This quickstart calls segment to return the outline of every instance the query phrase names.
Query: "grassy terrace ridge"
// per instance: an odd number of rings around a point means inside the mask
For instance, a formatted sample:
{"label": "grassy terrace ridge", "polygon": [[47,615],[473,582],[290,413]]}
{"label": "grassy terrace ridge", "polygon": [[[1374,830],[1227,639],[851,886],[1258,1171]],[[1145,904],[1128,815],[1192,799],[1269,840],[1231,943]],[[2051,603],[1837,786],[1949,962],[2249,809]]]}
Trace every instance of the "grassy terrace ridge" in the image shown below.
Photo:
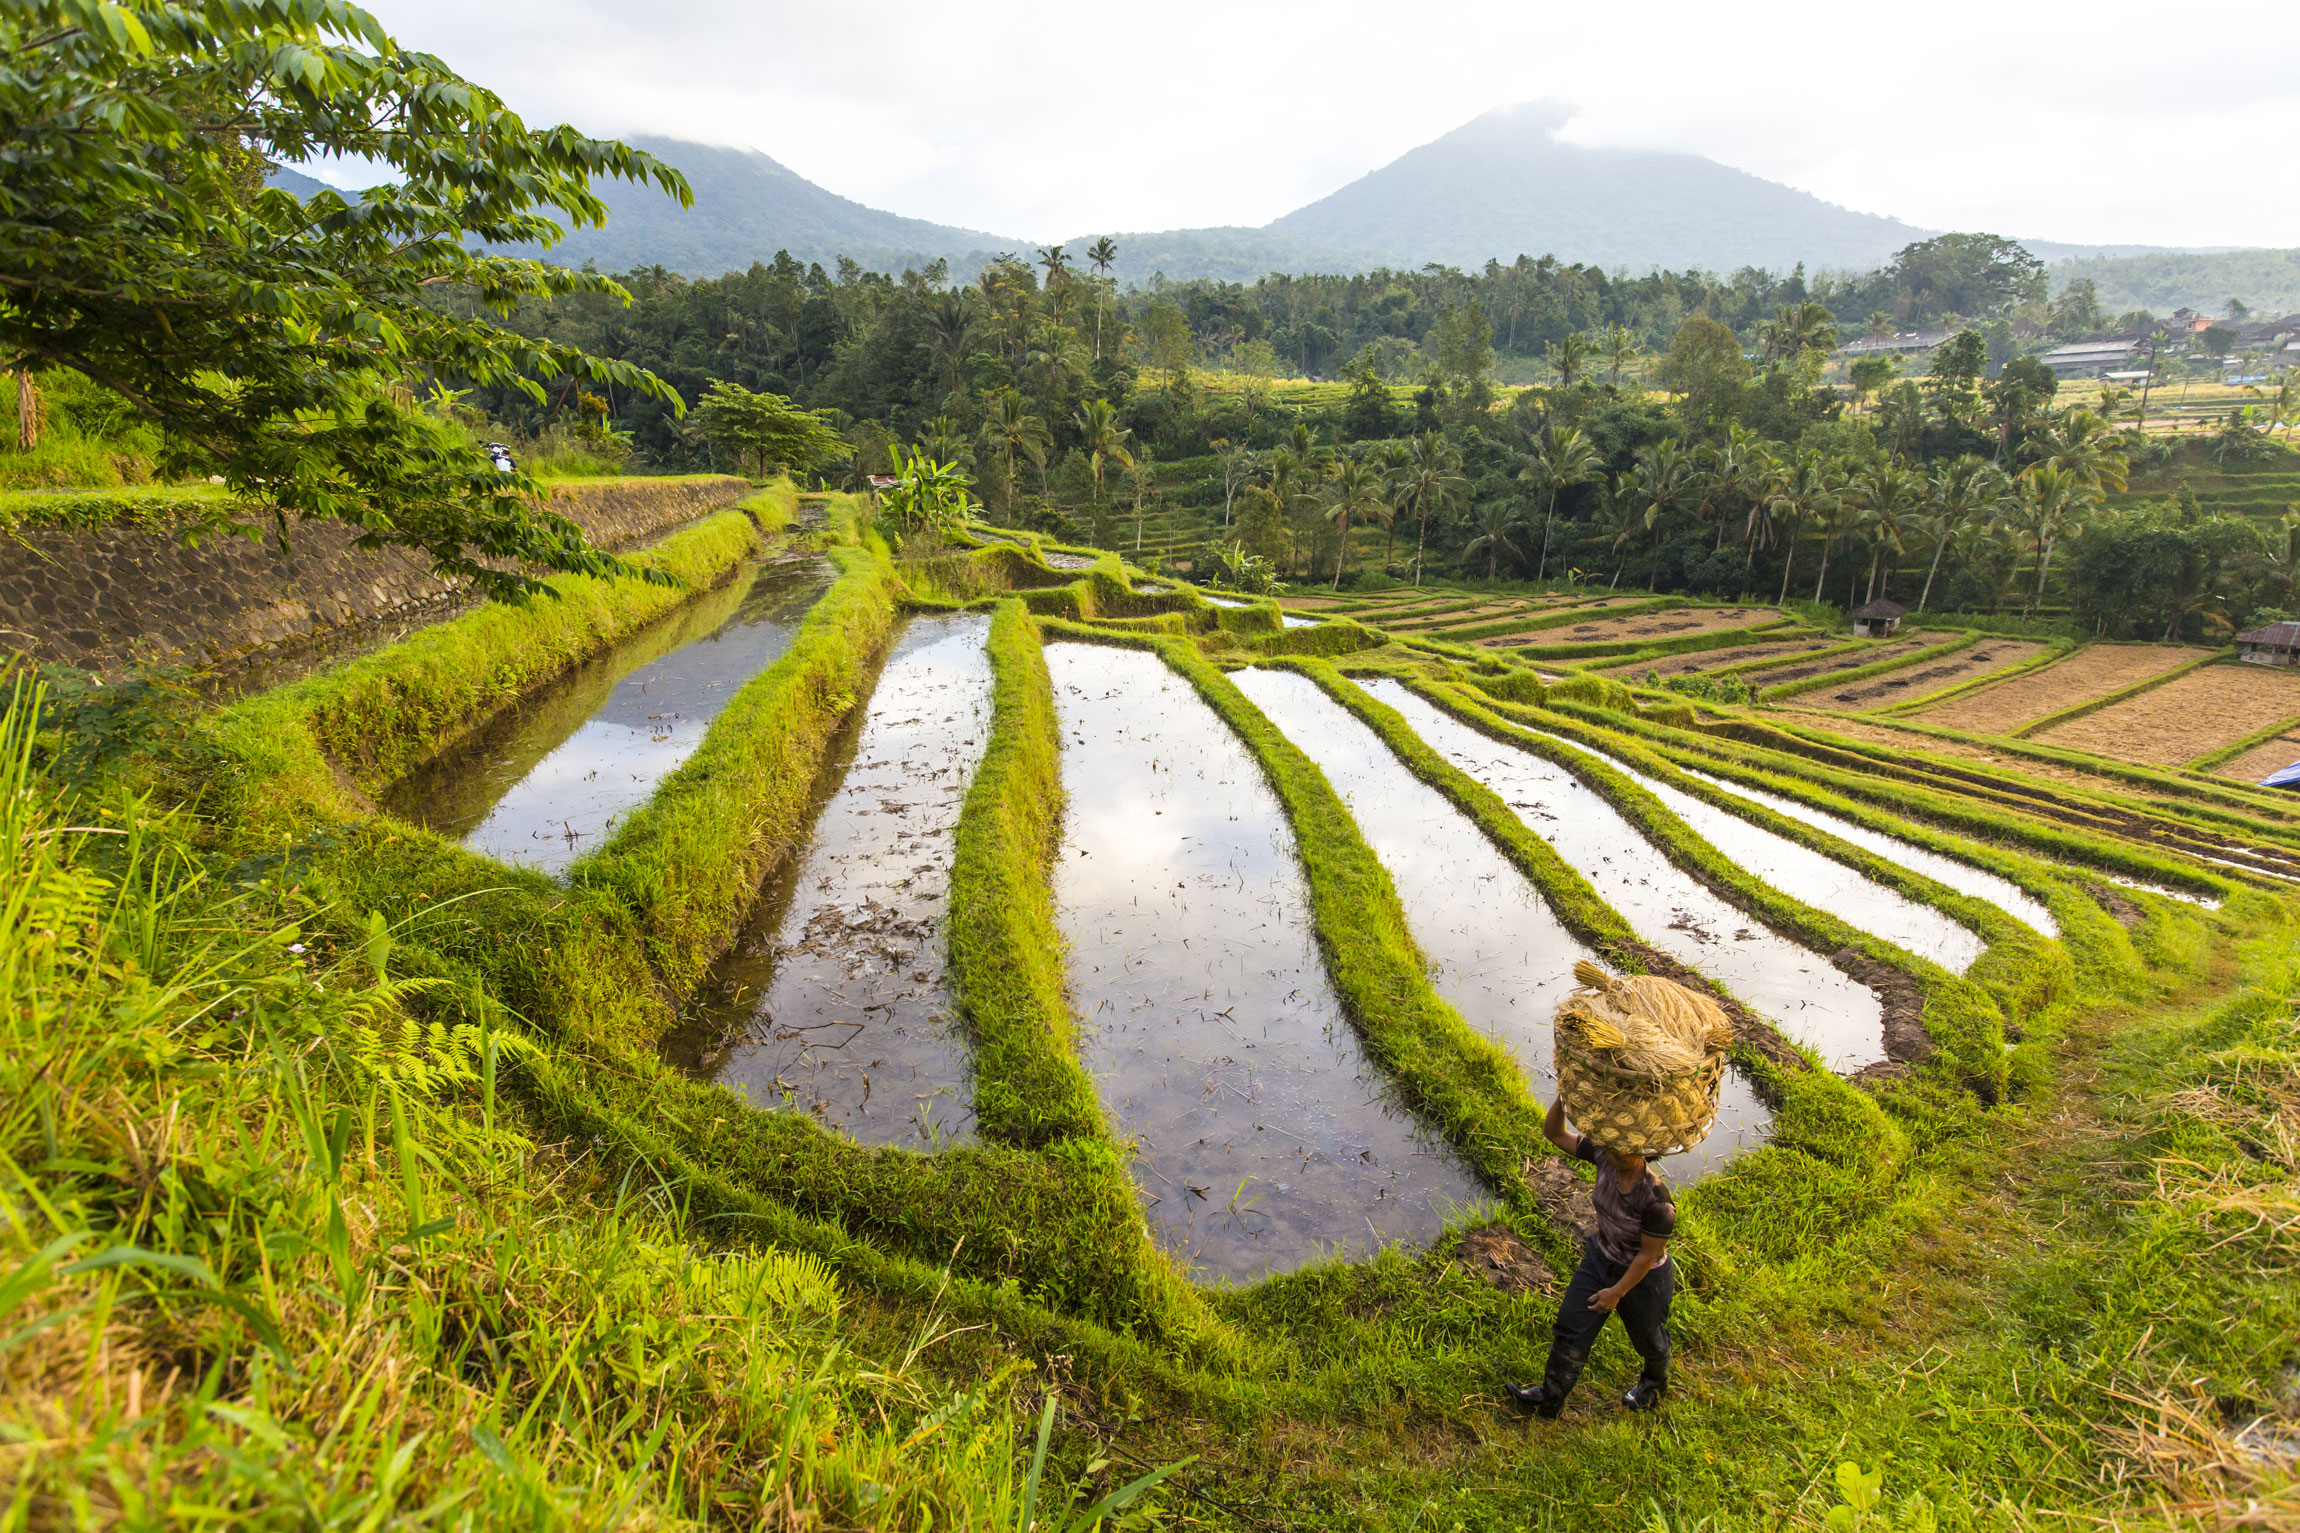
{"label": "grassy terrace ridge", "polygon": [[2300,726],[2300,713],[2279,720],[2236,741],[2183,763],[2181,769],[2187,772],[2207,772]]}
{"label": "grassy terrace ridge", "polygon": [[[2300,837],[2300,805],[2279,794],[2184,769],[2177,772],[2140,766],[2042,744],[1981,735],[1907,719],[1883,721],[1890,728],[1984,749],[1998,756],[2050,764],[2147,791],[2154,797],[2131,797],[2103,788],[2075,788],[2036,778],[2018,778],[2031,791],[2075,796],[2204,826],[2238,830],[2289,845]],[[1818,721],[1770,719],[1767,725],[1793,737],[1814,736],[1832,749],[1883,763],[1916,758],[1936,770],[1970,774],[1975,763],[1911,748],[1897,749],[1828,733]]]}
{"label": "grassy terrace ridge", "polygon": [[2087,647],[2087,640],[2055,640],[2048,642],[2040,653],[2015,665],[1955,682],[1944,688],[1876,710],[1873,715],[1898,717],[1937,707],[2004,682],[2039,671],[2072,657]]}
{"label": "grassy terrace ridge", "polygon": [[[1529,645],[1513,647],[1512,657],[1522,662],[1546,661],[1564,663],[1570,668],[1583,667],[1606,669],[1678,655],[1804,636],[1808,631],[1798,618],[1784,616],[1772,621],[1708,633],[1697,633],[1664,640],[1629,640],[1588,644]],[[1604,666],[1594,665],[1600,659],[1609,662]]]}
{"label": "grassy terrace ridge", "polygon": [[[572,868],[566,885],[487,861],[432,834],[343,807],[311,851],[310,878],[348,908],[384,912],[413,927],[400,961],[460,994],[466,1008],[526,1018],[543,1049],[524,1069],[542,1120],[620,1146],[635,1166],[673,1159],[733,1197],[767,1198],[782,1213],[783,1242],[799,1242],[851,1277],[864,1252],[874,1273],[890,1258],[934,1262],[993,1283],[1020,1280],[1030,1301],[1184,1337],[1205,1330],[1205,1320],[1147,1240],[1115,1146],[1072,1139],[1038,1155],[983,1144],[930,1155],[852,1145],[794,1114],[757,1111],[664,1065],[654,1049],[765,876],[800,848],[817,767],[869,691],[895,622],[898,591],[890,566],[847,508],[835,514],[842,576],[803,621],[790,649],[731,699],[695,753],[607,844]],[[400,662],[410,667],[383,695],[413,695],[463,639],[481,641],[494,664],[531,622],[534,638],[551,638],[550,607],[487,608],[371,658],[386,679]],[[296,784],[326,778],[323,752],[312,745],[248,799],[263,811],[242,824],[293,834]],[[265,727],[227,709],[217,732],[226,747],[291,729],[302,692],[292,687],[247,706]],[[397,715],[415,729],[428,714],[413,708]]]}
{"label": "grassy terrace ridge", "polygon": [[1948,641],[1866,664],[1828,672],[1762,689],[1757,695],[1764,702],[1777,702],[1821,688],[1862,680],[1940,658],[1977,644],[1983,636],[1976,633],[1960,633]]}
{"label": "grassy terrace ridge", "polygon": [[1314,926],[1336,998],[1370,1053],[1512,1212],[1525,1215],[1536,1207],[1523,1173],[1527,1158],[1551,1152],[1539,1132],[1544,1105],[1533,1100],[1508,1053],[1469,1026],[1432,987],[1392,883],[1316,764],[1281,734],[1229,679],[1185,640],[1138,632],[1116,633],[1053,619],[1042,626],[1050,636],[1150,650],[1191,685],[1253,756],[1286,814],[1305,879]]}
{"label": "grassy terrace ridge", "polygon": [[[1629,780],[1610,762],[1588,750],[1524,726],[1527,709],[1471,694],[1457,684],[1408,681],[1417,694],[1489,737],[1527,750],[1562,767],[1608,802],[1674,865],[1707,885],[1716,895],[1786,938],[1826,958],[1850,950],[1904,976],[1922,991],[1922,1026],[1938,1053],[1913,1061],[1907,1045],[1887,1034],[1888,1049],[1902,1062],[1916,1062],[1928,1075],[1947,1065],[1953,1080],[1971,1085],[1993,1099],[2004,1086],[2004,1015],[1994,998],[1976,984],[1775,890],[1722,856],[1647,790]],[[1926,888],[1950,894],[1927,880]]]}
{"label": "grassy terrace ridge", "polygon": [[[1566,625],[1591,615],[1593,607],[1575,607],[1562,610],[1442,630],[1442,637],[1454,643],[1518,634],[1538,632]],[[1606,618],[1631,617],[1696,605],[1686,597],[1668,596],[1626,601],[1619,606],[1606,608]]]}
{"label": "grassy terrace ridge", "polygon": [[2024,723],[2008,734],[2008,738],[2025,740],[2060,724],[2068,723],[2145,693],[2209,664],[2234,659],[2235,649],[2231,646],[2214,650],[2184,664],[2101,694],[2084,702]]}

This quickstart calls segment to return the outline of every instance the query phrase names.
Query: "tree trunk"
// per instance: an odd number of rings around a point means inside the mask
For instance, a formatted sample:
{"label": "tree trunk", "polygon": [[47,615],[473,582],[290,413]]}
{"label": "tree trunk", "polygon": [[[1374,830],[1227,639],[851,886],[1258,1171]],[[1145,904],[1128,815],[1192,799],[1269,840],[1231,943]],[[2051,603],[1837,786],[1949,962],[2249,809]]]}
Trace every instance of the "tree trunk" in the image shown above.
{"label": "tree trunk", "polygon": [[1339,543],[1336,556],[1336,568],[1332,590],[1338,593],[1340,579],[1346,565],[1348,550],[1348,516],[1346,510],[1339,523]]}
{"label": "tree trunk", "polygon": [[1816,582],[1814,602],[1821,601],[1825,585],[1826,570],[1833,542],[1833,535],[1824,537],[1823,553]]}
{"label": "tree trunk", "polygon": [[1417,589],[1421,586],[1428,508],[1426,498],[1421,508],[1421,514],[1417,539],[1414,573],[1414,585]]}
{"label": "tree trunk", "polygon": [[37,449],[45,419],[45,402],[34,376],[28,368],[16,372],[16,403],[18,418],[18,448],[26,453]]}
{"label": "tree trunk", "polygon": [[1780,592],[1777,597],[1776,606],[1784,605],[1793,567],[1796,538],[1793,533],[1788,541],[1784,555],[1784,569]]}

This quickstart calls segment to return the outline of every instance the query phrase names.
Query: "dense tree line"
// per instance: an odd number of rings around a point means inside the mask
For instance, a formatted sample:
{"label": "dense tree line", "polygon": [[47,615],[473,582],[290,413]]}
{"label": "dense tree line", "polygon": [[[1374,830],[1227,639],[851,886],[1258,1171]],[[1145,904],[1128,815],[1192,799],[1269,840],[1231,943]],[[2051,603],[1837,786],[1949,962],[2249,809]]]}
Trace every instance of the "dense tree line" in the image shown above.
{"label": "dense tree line", "polygon": [[[714,390],[786,397],[844,446],[801,465],[848,480],[888,470],[905,447],[964,469],[994,518],[1110,541],[1117,520],[1152,499],[1197,510],[1235,568],[1338,583],[1368,562],[1405,575],[1440,567],[1499,577],[1591,579],[1721,595],[1799,596],[1850,604],[1884,593],[1919,607],[2078,615],[2099,631],[2143,631],[2158,623],[2153,606],[2094,598],[2116,561],[2093,548],[2131,518],[2102,520],[2134,454],[2162,449],[2121,426],[2128,403],[2112,390],[2069,405],[2050,370],[1991,343],[2013,321],[2088,327],[2098,313],[2042,314],[2042,268],[2018,246],[1977,235],[1912,244],[1891,266],[1855,279],[1660,273],[1633,279],[1545,260],[1489,268],[1173,285],[1121,292],[1108,275],[1112,248],[1001,258],[964,283],[938,265],[898,277],[777,260],[712,282],[654,269],[624,274],[630,307],[590,293],[526,303],[511,322],[541,338],[643,366],[695,400]],[[561,385],[540,400],[506,388],[479,392],[485,407],[526,430],[572,422],[660,467],[731,465],[754,455],[712,435],[725,409],[678,415],[658,398]],[[2174,631],[2279,605],[2242,528],[2166,533],[2210,542],[2213,596],[2169,616]],[[1888,357],[1856,363],[1846,384],[1824,382],[1832,351],[1855,325],[1872,332],[1912,325],[1960,326],[1913,377]],[[2228,452],[2277,451],[2266,434],[2294,421],[2290,387],[2223,445]],[[1276,380],[1307,373],[1347,381],[1338,398],[1312,409],[1276,403]],[[1495,380],[1504,363],[1539,356],[1547,382],[1505,395]]]}

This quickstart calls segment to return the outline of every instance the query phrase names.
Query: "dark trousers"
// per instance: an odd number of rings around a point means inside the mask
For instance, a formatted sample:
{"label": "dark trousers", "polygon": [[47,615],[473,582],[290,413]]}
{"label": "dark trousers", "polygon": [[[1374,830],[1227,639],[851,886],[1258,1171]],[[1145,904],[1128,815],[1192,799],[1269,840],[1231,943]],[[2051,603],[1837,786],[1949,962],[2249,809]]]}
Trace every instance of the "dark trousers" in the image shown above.
{"label": "dark trousers", "polygon": [[[1588,1246],[1561,1302],[1543,1382],[1549,1399],[1562,1402],[1577,1382],[1607,1318],[1605,1313],[1588,1308],[1593,1296],[1617,1282],[1629,1265],[1606,1258],[1593,1244]],[[1670,1346],[1666,1326],[1674,1285],[1674,1264],[1652,1268],[1637,1286],[1624,1295],[1615,1310],[1643,1364],[1643,1381],[1665,1387]]]}

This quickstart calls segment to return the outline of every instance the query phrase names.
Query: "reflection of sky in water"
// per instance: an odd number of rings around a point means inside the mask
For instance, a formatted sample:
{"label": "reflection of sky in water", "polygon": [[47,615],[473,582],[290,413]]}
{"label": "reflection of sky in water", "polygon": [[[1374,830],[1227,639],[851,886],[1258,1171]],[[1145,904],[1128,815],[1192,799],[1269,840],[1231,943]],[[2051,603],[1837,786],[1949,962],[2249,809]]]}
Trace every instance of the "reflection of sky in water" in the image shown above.
{"label": "reflection of sky in water", "polygon": [[1317,625],[1324,620],[1313,617],[1301,616],[1290,613],[1283,613],[1281,617],[1282,625],[1287,628],[1303,628]]}
{"label": "reflection of sky in water", "polygon": [[1753,800],[1877,854],[1969,896],[1988,901],[2047,937],[2059,937],[2060,929],[2047,908],[2010,880],[1791,799],[1681,766],[1680,770],[1724,791]]}
{"label": "reflection of sky in water", "polygon": [[[660,782],[695,751],[710,723],[738,690],[787,651],[799,621],[827,583],[828,569],[812,561],[796,569],[770,566],[760,570],[722,622],[622,676],[571,733],[545,709],[526,709],[549,738],[515,738],[473,763],[479,781],[465,791],[461,824],[428,823],[450,835],[462,830],[466,846],[482,854],[556,874],[602,843],[621,817],[647,800]],[[472,821],[468,811],[483,804],[485,812]]]}
{"label": "reflection of sky in water", "polygon": [[[1369,728],[1299,673],[1247,669],[1232,678],[1292,742],[1310,756],[1342,799],[1395,884],[1415,939],[1431,963],[1433,986],[1476,1028],[1511,1051],[1530,1077],[1529,1089],[1545,1103],[1555,1095],[1550,1028],[1555,1007],[1574,987],[1572,964],[1590,955],[1553,915],[1537,890],[1448,799],[1413,776]],[[1720,1117],[1708,1140],[1689,1155],[1668,1158],[1663,1170],[1678,1185],[1720,1166],[1742,1149],[1763,1143],[1770,1117],[1738,1072],[1729,1071],[1720,1095]]]}
{"label": "reflection of sky in water", "polygon": [[714,1037],[740,1036],[706,1071],[759,1106],[795,1106],[859,1140],[921,1148],[971,1133],[971,1067],[953,1022],[943,965],[950,866],[960,808],[987,741],[992,679],[984,644],[989,619],[977,613],[915,617],[899,639],[871,697],[852,762],[816,821],[802,866],[762,906],[713,975],[715,1002],[702,1026]]}
{"label": "reflection of sky in water", "polygon": [[1814,1048],[1831,1070],[1850,1071],[1884,1058],[1881,1006],[1874,992],[1837,970],[1822,957],[1769,931],[1670,863],[1606,802],[1563,769],[1528,752],[1492,740],[1438,710],[1396,681],[1376,678],[1366,683],[1367,692],[1397,710],[1437,753],[1492,790],[1594,886],[1644,941],[1717,981],[1792,1037]]}
{"label": "reflection of sky in water", "polygon": [[1774,889],[1961,974],[1983,951],[1982,939],[1941,912],[1882,885],[1846,865],[1636,771],[1603,751],[1560,739],[1599,757],[1650,793],[1725,856]]}
{"label": "reflection of sky in water", "polygon": [[1309,922],[1306,892],[1282,810],[1251,759],[1217,716],[1154,655],[1091,645],[1055,644],[1047,650],[1061,722],[1068,811],[1055,888],[1088,1061],[1118,1132],[1139,1142],[1135,1171],[1154,1229],[1189,1264],[1241,1279],[1333,1254],[1361,1255],[1378,1243],[1431,1239],[1455,1207],[1482,1192],[1436,1137],[1422,1133],[1365,1056],[1331,993]]}

